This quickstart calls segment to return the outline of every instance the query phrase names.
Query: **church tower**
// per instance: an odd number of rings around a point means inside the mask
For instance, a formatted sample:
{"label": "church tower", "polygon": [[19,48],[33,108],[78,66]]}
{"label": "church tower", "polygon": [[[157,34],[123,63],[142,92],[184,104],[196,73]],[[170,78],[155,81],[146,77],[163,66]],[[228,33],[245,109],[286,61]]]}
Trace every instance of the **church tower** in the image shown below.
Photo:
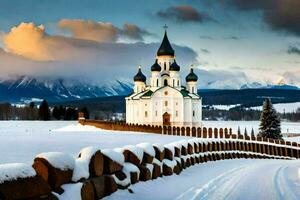
{"label": "church tower", "polygon": [[151,67],[151,76],[148,86],[146,82],[146,77],[142,72],[141,67],[140,66],[137,73],[134,77],[134,87],[133,92],[130,96],[126,97],[126,122],[129,123],[143,124],[160,125],[191,126],[201,126],[202,114],[202,99],[197,93],[197,84],[198,78],[193,68],[190,69],[190,73],[186,76],[186,87],[182,85],[180,73],[181,68],[177,63],[174,50],[168,38],[167,31],[165,30],[162,42],[157,51],[155,60]]}

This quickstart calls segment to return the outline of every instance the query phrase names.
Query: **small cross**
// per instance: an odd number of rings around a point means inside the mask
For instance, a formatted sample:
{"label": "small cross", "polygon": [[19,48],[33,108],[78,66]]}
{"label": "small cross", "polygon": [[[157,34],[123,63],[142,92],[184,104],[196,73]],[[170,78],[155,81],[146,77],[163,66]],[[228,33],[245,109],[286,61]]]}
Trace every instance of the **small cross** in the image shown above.
{"label": "small cross", "polygon": [[168,26],[166,24],[162,27],[166,30],[168,29]]}

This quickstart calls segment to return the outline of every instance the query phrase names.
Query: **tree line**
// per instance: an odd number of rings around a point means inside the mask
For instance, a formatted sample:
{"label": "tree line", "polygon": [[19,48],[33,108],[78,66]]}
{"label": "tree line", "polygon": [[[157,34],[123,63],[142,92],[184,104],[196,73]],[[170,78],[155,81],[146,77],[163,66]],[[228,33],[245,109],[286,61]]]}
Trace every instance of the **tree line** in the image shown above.
{"label": "tree line", "polygon": [[86,119],[89,119],[89,110],[85,107],[81,108],[68,106],[58,105],[60,106],[49,106],[48,102],[45,100],[43,100],[40,105],[36,105],[33,101],[27,105],[23,106],[15,105],[8,103],[4,103],[0,104],[0,120],[77,120],[78,116],[78,111],[83,112]]}

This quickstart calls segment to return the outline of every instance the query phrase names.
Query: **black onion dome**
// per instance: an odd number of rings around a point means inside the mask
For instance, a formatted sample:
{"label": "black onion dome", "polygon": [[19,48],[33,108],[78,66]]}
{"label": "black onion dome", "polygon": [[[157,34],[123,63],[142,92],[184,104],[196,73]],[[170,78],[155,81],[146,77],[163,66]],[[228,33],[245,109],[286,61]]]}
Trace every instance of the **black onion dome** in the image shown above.
{"label": "black onion dome", "polygon": [[134,80],[135,82],[139,81],[142,82],[146,82],[146,76],[142,73],[141,68],[139,68],[138,73],[134,76]]}
{"label": "black onion dome", "polygon": [[161,71],[161,67],[157,62],[157,58],[155,62],[151,67],[151,71],[156,71],[160,72]]}
{"label": "black onion dome", "polygon": [[174,56],[175,53],[171,45],[167,36],[167,32],[165,31],[164,37],[162,42],[157,52],[157,56],[161,56],[165,55]]}
{"label": "black onion dome", "polygon": [[180,71],[180,66],[176,63],[175,59],[174,61],[170,66],[169,70],[172,71]]}
{"label": "black onion dome", "polygon": [[191,68],[190,72],[186,77],[186,82],[194,82],[192,81],[196,82],[198,79],[197,75],[194,73],[193,68]]}

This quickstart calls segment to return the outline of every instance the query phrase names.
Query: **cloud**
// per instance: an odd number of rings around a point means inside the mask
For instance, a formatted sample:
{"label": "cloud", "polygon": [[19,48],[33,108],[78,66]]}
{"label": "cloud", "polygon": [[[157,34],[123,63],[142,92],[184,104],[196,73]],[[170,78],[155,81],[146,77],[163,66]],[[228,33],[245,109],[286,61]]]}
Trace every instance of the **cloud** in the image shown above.
{"label": "cloud", "polygon": [[288,50],[287,51],[288,54],[293,54],[300,55],[300,48],[299,48],[295,46],[289,46]]}
{"label": "cloud", "polygon": [[275,30],[288,32],[296,35],[300,36],[300,1],[298,0],[250,0],[252,1],[246,0],[228,0],[224,1],[218,1],[227,4],[225,5],[233,6],[242,11],[261,10],[263,14],[264,21],[268,24],[271,29]]}
{"label": "cloud", "polygon": [[131,39],[142,41],[145,36],[153,35],[152,34],[136,25],[127,23],[124,24],[123,29],[117,27],[110,23],[101,22],[97,22],[89,20],[84,20],[78,19],[74,20],[68,19],[64,19],[59,21],[58,26],[63,29],[65,29],[71,32],[74,38],[90,40],[99,42],[103,43],[104,42],[116,42],[119,37],[125,37]]}
{"label": "cloud", "polygon": [[[49,76],[84,76],[94,81],[116,80],[118,77],[132,79],[138,65],[142,64],[144,73],[150,73],[150,67],[153,63],[154,59],[159,43],[152,43],[148,44],[143,42],[129,43],[113,42],[109,43],[105,42],[101,43],[96,41],[62,36],[55,36],[46,34],[44,27],[35,25],[31,23],[23,23],[12,29],[9,33],[5,34],[5,50],[0,48],[0,74],[3,76],[24,75]],[[173,48],[175,49],[178,63],[183,67],[196,62],[197,53],[189,47],[180,46],[173,44]]]}
{"label": "cloud", "polygon": [[201,49],[200,51],[203,53],[207,54],[212,53],[207,49]]}
{"label": "cloud", "polygon": [[211,36],[202,35],[198,38],[206,40],[213,40],[216,39]]}
{"label": "cloud", "polygon": [[225,40],[239,40],[240,38],[236,36],[227,36],[222,38]]}
{"label": "cloud", "polygon": [[162,18],[180,22],[197,22],[201,23],[203,22],[212,20],[212,19],[207,13],[201,12],[200,12],[191,6],[187,5],[181,5],[177,6],[173,6],[168,8],[164,10],[159,11],[155,14],[158,14],[156,15]]}

